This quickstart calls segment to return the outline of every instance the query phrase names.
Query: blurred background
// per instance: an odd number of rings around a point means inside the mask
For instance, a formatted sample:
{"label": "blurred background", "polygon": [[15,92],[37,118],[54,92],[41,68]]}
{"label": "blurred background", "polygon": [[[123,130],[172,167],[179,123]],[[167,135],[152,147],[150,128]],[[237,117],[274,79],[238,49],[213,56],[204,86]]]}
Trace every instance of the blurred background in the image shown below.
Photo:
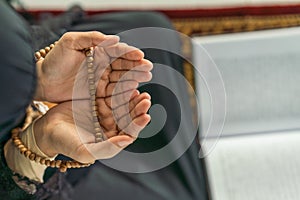
{"label": "blurred background", "polygon": [[281,0],[212,0],[214,1],[206,0],[187,0],[183,1],[173,0],[166,0],[162,1],[158,0],[147,1],[139,0],[129,0],[125,1],[119,0],[101,1],[87,0],[68,0],[62,1],[58,0],[46,1],[23,0],[24,5],[31,9],[51,8],[52,9],[66,9],[71,5],[75,3],[79,3],[86,9],[91,9],[95,10],[102,9],[130,9],[134,8],[149,9],[174,8],[179,8],[177,9],[186,8],[195,8],[195,6],[204,7],[202,6],[208,7],[215,6],[219,7],[226,6],[241,6],[250,5],[265,4],[263,5],[270,4],[268,5],[277,4],[286,4],[299,3],[299,0],[287,0],[289,1]]}

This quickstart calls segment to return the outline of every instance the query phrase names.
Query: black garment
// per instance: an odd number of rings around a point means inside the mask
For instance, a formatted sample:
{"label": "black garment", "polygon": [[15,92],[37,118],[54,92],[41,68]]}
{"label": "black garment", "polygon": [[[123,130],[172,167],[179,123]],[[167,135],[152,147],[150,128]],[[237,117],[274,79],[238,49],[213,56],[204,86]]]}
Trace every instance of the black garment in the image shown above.
{"label": "black garment", "polygon": [[[202,162],[198,157],[199,146],[195,138],[193,142],[185,153],[177,160],[168,166],[153,172],[143,173],[128,173],[119,171],[111,168],[99,162],[88,169],[70,170],[67,175],[70,182],[74,187],[73,195],[69,196],[69,199],[80,200],[87,198],[92,200],[101,199],[117,200],[121,199],[144,200],[201,200],[207,199],[207,193]],[[149,92],[152,97],[152,104],[160,104],[166,109],[167,115],[167,120],[165,125],[161,131],[153,137],[145,139],[139,139],[133,144],[128,147],[126,151],[137,152],[150,152],[162,148],[174,139],[180,122],[181,113],[180,108],[181,105],[189,114],[184,120],[186,134],[188,135],[193,126],[192,121],[192,112],[189,103],[187,88],[184,82],[175,78],[172,73],[166,73],[162,74],[160,65],[155,64],[153,71],[153,78],[159,80],[165,80],[178,89],[183,100],[180,105],[174,94],[168,88],[155,84],[143,86],[140,90]],[[114,13],[98,15],[83,19],[77,22],[72,26],[67,28],[68,31],[84,31],[97,30],[107,34],[121,34],[121,40],[135,46],[135,40],[131,40],[121,32],[142,27],[160,27],[173,29],[168,19],[164,16],[158,13],[148,12],[125,12],[123,13]],[[155,63],[163,64],[171,67],[182,74],[182,58],[167,51],[156,49],[143,49],[146,58]],[[181,44],[178,34],[171,34],[169,35],[148,35],[153,40],[158,40],[165,45],[165,49],[176,49],[180,52]],[[147,135],[152,134],[146,129],[140,134]],[[159,159],[163,159],[171,155],[165,154]],[[52,198],[50,199],[57,199],[59,195]],[[60,198],[63,199],[68,199],[66,196]],[[181,140],[182,144],[186,142]]]}
{"label": "black garment", "polygon": [[0,199],[6,200],[23,199],[32,199],[33,197],[25,192],[16,185],[12,178],[12,171],[7,167],[3,153],[3,146],[10,136],[10,130],[20,124],[24,117],[26,108],[32,99],[34,94],[36,82],[36,76],[35,65],[31,43],[31,39],[26,22],[21,19],[5,2],[1,0],[0,3],[0,24],[1,28],[0,37],[0,93],[1,91],[0,100],[0,178]]}
{"label": "black garment", "polygon": [[28,106],[33,97],[36,83],[36,74],[31,39],[26,22],[21,19],[5,2],[1,0],[0,3],[0,23],[1,27],[0,38],[0,42],[1,46],[0,51],[0,89],[1,93],[0,98],[0,141],[2,142],[7,140],[9,136],[9,131],[20,123],[24,116],[26,107]]}

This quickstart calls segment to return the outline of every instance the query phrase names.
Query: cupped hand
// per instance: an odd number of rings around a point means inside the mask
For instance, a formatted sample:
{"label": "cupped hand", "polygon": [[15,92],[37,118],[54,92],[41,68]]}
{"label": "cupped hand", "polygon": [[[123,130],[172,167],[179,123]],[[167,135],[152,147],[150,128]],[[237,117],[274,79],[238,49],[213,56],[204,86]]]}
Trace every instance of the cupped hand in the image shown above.
{"label": "cupped hand", "polygon": [[[123,149],[132,143],[138,135],[141,130],[150,122],[150,116],[146,113],[150,107],[150,96],[146,93],[140,94],[136,91],[134,91],[128,104],[121,105],[120,107],[113,109],[107,108],[99,108],[99,112],[100,116],[107,116],[105,121],[101,121],[101,127],[107,139],[105,141],[96,143],[91,124],[89,112],[89,102],[86,100],[79,100],[75,109],[71,102],[66,102],[59,104],[51,109],[41,118],[37,121],[34,128],[34,132],[37,144],[42,151],[49,156],[53,156],[57,154],[62,154],[83,163],[89,163],[99,159],[105,159],[113,157]],[[133,119],[129,121],[121,123],[122,128],[118,125],[120,120],[114,118],[114,112],[124,117]],[[128,114],[125,110],[120,108],[128,106],[130,111]]]}
{"label": "cupped hand", "polygon": [[[125,68],[122,67],[125,62],[138,62],[142,67],[135,70],[145,72],[151,70],[152,66],[150,62],[143,59],[144,55],[143,52],[135,48],[119,42],[119,38],[116,36],[108,36],[101,33],[93,31],[94,32],[71,32],[64,34],[52,50],[47,54],[46,58],[37,62],[38,80],[38,85],[35,99],[57,103],[72,100],[88,98],[87,96],[77,96],[73,94],[75,81],[79,76],[80,68],[86,57],[85,54],[85,50],[91,47],[95,47],[97,55],[96,64],[101,66],[103,70],[110,66],[117,66],[117,68],[113,68],[109,71],[105,69],[106,76],[111,78],[112,84],[108,87],[99,87],[103,90],[106,88],[112,90],[115,84],[113,83],[120,75],[124,74],[124,71],[128,71],[137,65],[131,65],[127,63]],[[77,87],[77,94],[85,94],[84,87]],[[132,88],[136,87],[136,83],[131,82],[129,86]],[[135,74],[135,81],[140,82],[137,78],[141,74]],[[99,94],[102,98],[104,93],[99,90]],[[112,63],[116,58],[120,58],[113,65]],[[103,86],[102,80],[98,85]],[[104,71],[97,71],[102,74]]]}

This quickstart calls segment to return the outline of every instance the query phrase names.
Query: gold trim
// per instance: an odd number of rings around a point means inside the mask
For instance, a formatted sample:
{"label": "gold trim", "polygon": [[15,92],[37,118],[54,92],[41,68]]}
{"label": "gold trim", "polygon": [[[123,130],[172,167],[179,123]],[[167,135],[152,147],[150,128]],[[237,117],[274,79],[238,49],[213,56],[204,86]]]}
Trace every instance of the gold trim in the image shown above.
{"label": "gold trim", "polygon": [[176,29],[177,30],[185,34],[190,36],[194,35],[201,36],[208,35],[229,33],[251,31],[255,31],[260,30],[281,28],[292,27],[300,25],[300,14],[289,14],[285,15],[260,16],[240,16],[224,17],[202,18],[173,19],[172,22]]}
{"label": "gold trim", "polygon": [[[220,17],[194,18],[172,19],[173,24],[176,30],[186,35],[191,36],[201,36],[221,34],[242,32],[257,31],[259,30],[274,29],[291,27],[300,26],[300,14],[286,14],[284,15],[258,16],[242,16]],[[187,79],[190,83],[195,90],[194,72],[192,64],[184,63],[184,73]],[[189,58],[193,57],[192,56],[191,45],[189,42],[183,41],[183,54]]]}

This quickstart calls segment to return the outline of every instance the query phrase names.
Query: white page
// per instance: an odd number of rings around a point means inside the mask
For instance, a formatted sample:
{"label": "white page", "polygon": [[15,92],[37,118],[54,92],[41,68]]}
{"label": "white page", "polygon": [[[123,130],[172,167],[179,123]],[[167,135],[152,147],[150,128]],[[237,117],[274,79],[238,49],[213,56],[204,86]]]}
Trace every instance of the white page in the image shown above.
{"label": "white page", "polygon": [[[211,152],[205,159],[212,196],[214,200],[295,200],[300,199],[300,145],[300,43],[300,28],[285,29],[215,36],[201,37],[195,39],[196,43],[202,45],[213,59],[221,73],[225,86],[227,98],[227,114],[223,132],[214,149],[206,149]],[[200,116],[201,122],[200,133],[207,128],[211,112],[209,96],[202,80],[198,76],[197,83],[197,92],[200,97]],[[208,57],[201,51],[195,53],[195,62],[197,66],[207,65],[211,64]],[[215,138],[205,140],[215,142]],[[211,75],[208,79],[215,76]]]}

